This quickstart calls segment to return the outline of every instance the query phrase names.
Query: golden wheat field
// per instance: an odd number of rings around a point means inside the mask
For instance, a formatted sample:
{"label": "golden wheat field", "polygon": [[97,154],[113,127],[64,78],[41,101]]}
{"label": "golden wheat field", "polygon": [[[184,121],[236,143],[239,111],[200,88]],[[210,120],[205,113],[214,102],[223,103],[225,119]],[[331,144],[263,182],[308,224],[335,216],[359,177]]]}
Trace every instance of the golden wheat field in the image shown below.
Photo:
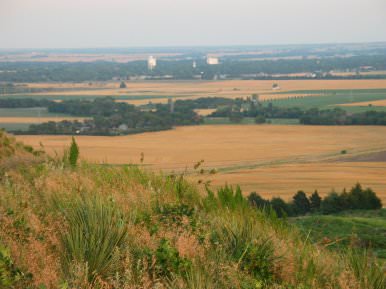
{"label": "golden wheat field", "polygon": [[[193,165],[203,159],[205,169],[218,169],[218,174],[204,176],[205,180],[212,180],[214,185],[231,184],[239,184],[246,192],[257,191],[263,194],[279,194],[285,197],[290,195],[297,189],[318,190],[325,194],[333,188],[339,190],[359,182],[378,190],[382,197],[386,202],[386,165],[385,158],[355,161],[349,159],[386,150],[386,127],[347,127],[256,125],[225,125],[223,126],[201,126],[181,127],[167,131],[115,137],[91,136],[80,136],[76,138],[83,158],[90,161],[117,164],[140,163],[141,153],[145,154],[143,166],[152,169],[161,169],[167,171],[182,171],[187,169],[192,178],[197,180],[203,176],[196,176],[192,172]],[[60,152],[70,144],[70,136],[18,136],[17,138],[28,144],[38,147],[41,141],[49,153]],[[344,149],[347,154],[341,154]]]}
{"label": "golden wheat field", "polygon": [[377,79],[373,80],[236,80],[214,81],[127,81],[127,89],[119,89],[119,82],[72,83],[42,83],[24,84],[28,87],[35,88],[60,88],[60,91],[51,91],[27,94],[30,96],[39,95],[44,95],[52,97],[69,95],[70,96],[111,96],[115,97],[120,96],[131,97],[146,96],[148,99],[129,99],[124,101],[136,105],[148,103],[150,101],[157,103],[165,103],[170,96],[188,99],[203,97],[222,97],[233,98],[250,96],[253,94],[260,94],[262,100],[277,98],[285,98],[297,96],[306,96],[302,94],[279,95],[277,90],[272,91],[272,84],[277,83],[280,87],[279,91],[308,90],[351,89],[365,89],[386,88],[386,79]]}
{"label": "golden wheat field", "polygon": [[375,101],[358,102],[353,103],[341,104],[341,106],[373,106],[386,106],[386,100],[373,100]]}
{"label": "golden wheat field", "polygon": [[217,110],[215,109],[195,109],[194,111],[199,115],[203,116],[207,116],[211,114]]}

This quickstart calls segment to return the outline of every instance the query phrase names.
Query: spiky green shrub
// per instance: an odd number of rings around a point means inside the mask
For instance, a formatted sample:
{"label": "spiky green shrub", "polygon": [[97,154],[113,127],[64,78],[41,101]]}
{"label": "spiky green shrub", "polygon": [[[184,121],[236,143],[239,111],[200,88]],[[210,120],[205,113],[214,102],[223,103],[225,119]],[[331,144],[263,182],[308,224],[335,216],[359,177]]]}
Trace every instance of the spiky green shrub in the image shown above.
{"label": "spiky green shrub", "polygon": [[96,277],[106,278],[113,275],[119,268],[119,252],[125,244],[127,239],[127,227],[118,208],[114,204],[111,200],[106,200],[96,197],[84,197],[71,202],[68,207],[63,210],[65,218],[67,222],[67,230],[63,230],[60,235],[61,244],[63,245],[62,257],[64,273],[71,278],[73,273],[74,266],[78,266],[84,263],[87,267],[87,275],[88,281],[92,283]]}
{"label": "spiky green shrub", "polygon": [[223,208],[227,208],[233,210],[244,207],[248,206],[247,200],[242,196],[242,192],[239,186],[236,186],[236,188],[227,185],[218,189],[216,194],[207,187],[207,193],[208,193],[207,197],[203,200],[204,206],[208,209]]}
{"label": "spiky green shrub", "polygon": [[240,213],[231,215],[227,214],[219,216],[212,224],[213,233],[211,239],[212,244],[223,256],[227,256],[233,262],[237,262],[239,268],[252,276],[264,286],[271,284],[274,280],[274,264],[279,258],[275,256],[274,247],[269,237],[259,234],[259,230],[255,219],[251,215]]}
{"label": "spiky green shrub", "polygon": [[240,268],[245,271],[252,275],[256,278],[265,282],[263,283],[270,283],[273,278],[273,263],[277,259],[274,255],[274,248],[272,243],[269,238],[262,238],[259,240],[255,240],[249,244],[245,249],[242,256],[240,258]]}
{"label": "spiky green shrub", "polygon": [[382,289],[386,288],[386,276],[382,268],[366,250],[360,251],[350,250],[348,254],[350,264],[349,264],[355,276],[359,282],[362,289]]}

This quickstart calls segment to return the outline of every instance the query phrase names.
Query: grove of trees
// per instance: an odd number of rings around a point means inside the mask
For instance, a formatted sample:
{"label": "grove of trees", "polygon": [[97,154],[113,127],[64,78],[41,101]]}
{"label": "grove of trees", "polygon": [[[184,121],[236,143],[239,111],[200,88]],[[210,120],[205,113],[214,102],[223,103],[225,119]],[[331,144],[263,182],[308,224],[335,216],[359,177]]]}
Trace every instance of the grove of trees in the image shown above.
{"label": "grove of trees", "polygon": [[258,208],[273,209],[279,217],[288,216],[300,216],[312,213],[332,214],[341,212],[347,210],[374,210],[382,208],[382,203],[373,190],[369,188],[364,189],[359,183],[348,191],[344,190],[342,193],[332,192],[322,199],[316,191],[309,196],[308,197],[304,191],[299,191],[295,194],[290,202],[286,202],[282,199],[278,197],[273,198],[269,200],[263,198],[255,192],[253,192],[248,196],[248,200],[251,205]]}

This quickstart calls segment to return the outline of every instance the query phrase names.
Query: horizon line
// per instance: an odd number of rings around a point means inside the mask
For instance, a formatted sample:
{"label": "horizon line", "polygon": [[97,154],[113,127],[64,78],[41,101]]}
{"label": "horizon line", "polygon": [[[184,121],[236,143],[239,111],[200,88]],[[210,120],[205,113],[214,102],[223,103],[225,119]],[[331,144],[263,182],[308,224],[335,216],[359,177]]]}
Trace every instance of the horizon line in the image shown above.
{"label": "horizon line", "polygon": [[151,46],[147,45],[141,46],[140,45],[136,46],[96,46],[74,47],[23,47],[16,47],[8,48],[0,47],[0,50],[5,51],[10,50],[8,51],[37,50],[79,50],[96,49],[94,50],[103,49],[157,49],[164,48],[162,49],[173,48],[221,48],[244,47],[265,47],[278,46],[276,47],[285,46],[301,46],[324,45],[349,45],[372,44],[386,44],[386,40],[378,40],[376,41],[368,41],[346,42],[328,42],[290,43],[268,44],[225,44],[215,45],[211,44],[195,45],[157,45]]}

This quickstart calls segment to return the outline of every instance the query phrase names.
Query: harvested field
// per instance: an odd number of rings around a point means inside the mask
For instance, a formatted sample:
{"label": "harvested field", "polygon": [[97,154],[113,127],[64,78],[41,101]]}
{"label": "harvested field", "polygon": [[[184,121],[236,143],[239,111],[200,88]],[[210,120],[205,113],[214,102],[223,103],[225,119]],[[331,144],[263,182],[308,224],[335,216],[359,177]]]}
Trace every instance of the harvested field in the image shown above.
{"label": "harvested field", "polygon": [[266,197],[280,196],[287,200],[291,199],[295,192],[299,190],[303,190],[310,193],[317,189],[321,195],[325,195],[333,190],[340,192],[345,188],[350,189],[355,183],[359,182],[365,187],[370,187],[374,189],[382,199],[383,203],[386,204],[386,162],[373,162],[320,162],[305,164],[292,164],[258,168],[249,170],[242,170],[234,172],[222,173],[208,177],[204,180],[211,180],[214,186],[222,185],[225,183],[232,185],[240,185],[244,191],[249,192],[255,191]]}
{"label": "harvested field", "polygon": [[357,102],[353,103],[341,104],[341,106],[363,106],[386,106],[386,99],[382,100],[378,100],[363,102]]}
{"label": "harvested field", "polygon": [[211,114],[215,111],[217,110],[215,109],[195,109],[194,111],[199,115],[203,116],[207,116]]}
{"label": "harvested field", "polygon": [[[291,194],[297,189],[320,189],[322,193],[334,188],[338,189],[349,186],[358,181],[377,190],[386,202],[386,163],[375,160],[368,162],[342,162],[347,158],[386,150],[386,127],[346,127],[259,125],[250,125],[240,126],[234,125],[214,126],[205,126],[181,127],[168,131],[116,137],[86,136],[77,137],[82,157],[88,160],[116,164],[139,163],[141,153],[144,152],[144,165],[151,169],[175,170],[180,171],[186,169],[191,170],[196,161],[205,160],[205,168],[219,170],[218,174],[209,177],[217,186],[226,182],[232,184],[240,184],[245,191],[254,191],[284,195]],[[18,139],[35,146],[42,142],[49,152],[61,151],[70,144],[70,136],[18,136]],[[345,149],[347,154],[340,154]]]}
{"label": "harvested field", "polygon": [[[46,87],[53,88],[60,88],[60,91],[26,94],[30,96],[44,96],[48,97],[69,96],[85,97],[90,96],[103,96],[126,97],[128,102],[135,104],[144,104],[150,101],[155,102],[163,102],[170,96],[181,98],[218,97],[224,97],[233,98],[250,96],[255,93],[263,95],[263,98],[279,97],[278,91],[279,90],[272,91],[272,84],[277,83],[280,87],[280,92],[299,90],[320,90],[357,89],[367,89],[386,88],[386,79],[381,79],[377,80],[236,80],[214,81],[144,81],[140,82],[134,81],[127,81],[128,88],[124,89],[118,88],[120,83],[114,82],[91,83],[91,85],[84,83],[54,84],[28,84],[28,86],[42,88]],[[139,96],[146,96],[146,99],[138,99]],[[282,97],[287,98],[292,95],[287,95]],[[68,91],[63,90],[67,85]],[[132,102],[129,98],[133,98]]]}
{"label": "harvested field", "polygon": [[[117,99],[116,102],[126,103],[134,105],[144,105],[149,103],[150,102],[160,104],[164,104],[168,102],[168,98],[164,97],[166,98],[148,99],[121,99]],[[188,98],[183,98],[186,99]]]}

